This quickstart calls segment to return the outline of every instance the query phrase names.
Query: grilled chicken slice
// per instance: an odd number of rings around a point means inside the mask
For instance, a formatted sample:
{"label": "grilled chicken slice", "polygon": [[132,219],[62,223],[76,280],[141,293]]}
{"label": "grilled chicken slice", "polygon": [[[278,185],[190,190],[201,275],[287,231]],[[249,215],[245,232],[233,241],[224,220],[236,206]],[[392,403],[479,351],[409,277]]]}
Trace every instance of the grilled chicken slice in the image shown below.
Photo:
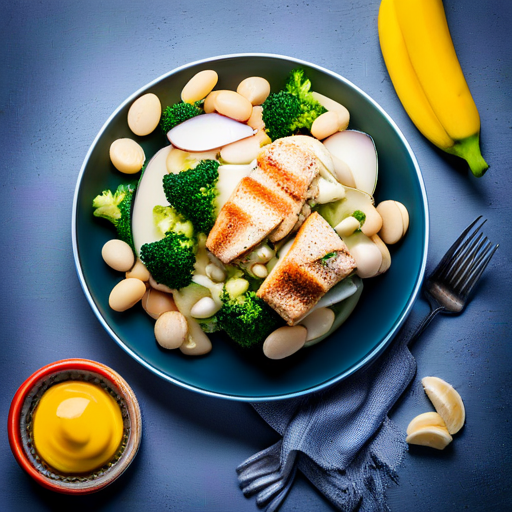
{"label": "grilled chicken slice", "polygon": [[291,326],[297,324],[314,306],[329,289],[353,272],[356,267],[355,260],[350,254],[345,244],[333,229],[318,213],[315,212],[309,216],[301,227],[290,250],[274,268],[258,290],[257,295],[266,302]]}
{"label": "grilled chicken slice", "polygon": [[314,178],[318,175],[323,164],[312,149],[310,144],[306,144],[300,137],[287,137],[276,141],[262,149],[257,159],[258,166],[249,176],[241,181],[226,204],[222,208],[207,241],[207,248],[224,263],[228,263],[246,253],[267,237],[275,243],[288,235],[297,223],[308,195],[308,190]]}

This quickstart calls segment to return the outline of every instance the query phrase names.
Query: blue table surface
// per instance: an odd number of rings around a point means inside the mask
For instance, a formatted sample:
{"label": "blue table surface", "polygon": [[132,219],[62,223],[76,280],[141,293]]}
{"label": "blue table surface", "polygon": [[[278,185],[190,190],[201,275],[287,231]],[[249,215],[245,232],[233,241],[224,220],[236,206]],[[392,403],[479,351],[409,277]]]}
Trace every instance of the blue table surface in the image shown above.
{"label": "blue table surface", "polygon": [[[422,169],[430,205],[431,236],[427,270],[431,269],[463,228],[480,213],[489,219],[484,232],[501,245],[469,306],[462,316],[438,318],[412,349],[418,364],[417,376],[390,414],[403,431],[414,416],[431,408],[419,381],[425,375],[438,375],[454,385],[462,394],[467,410],[467,424],[445,452],[412,447],[399,471],[399,482],[387,491],[390,510],[423,512],[508,510],[512,507],[511,348],[511,284],[512,68],[512,3],[499,0],[445,0],[448,21],[461,64],[482,117],[482,152],[492,167],[480,181],[469,174],[463,162],[443,154],[426,141],[411,123],[395,94],[380,53],[377,30],[378,0],[268,1],[251,2],[190,0],[106,1],[71,2],[66,0],[1,0],[0,30],[1,256],[1,338],[0,361],[2,375],[0,457],[0,510],[12,511],[67,509],[109,511],[167,510],[193,512],[252,512],[257,510],[254,500],[244,498],[237,485],[235,467],[245,458],[275,442],[279,437],[248,404],[211,398],[185,390],[160,379],[134,361],[104,332],[83,295],[74,267],[71,243],[71,210],[76,179],[87,150],[108,116],[123,100],[146,83],[180,65],[210,56],[244,52],[276,53],[301,58],[338,72],[366,91],[391,115],[410,143]],[[143,410],[144,434],[140,453],[124,476],[105,491],[79,499],[58,495],[40,488],[17,466],[9,447],[5,428],[10,401],[19,385],[35,370],[55,360],[79,356],[100,361],[120,372],[132,385]],[[305,478],[299,476],[281,510],[285,512],[335,510]],[[405,327],[412,328],[428,308],[419,298]]]}

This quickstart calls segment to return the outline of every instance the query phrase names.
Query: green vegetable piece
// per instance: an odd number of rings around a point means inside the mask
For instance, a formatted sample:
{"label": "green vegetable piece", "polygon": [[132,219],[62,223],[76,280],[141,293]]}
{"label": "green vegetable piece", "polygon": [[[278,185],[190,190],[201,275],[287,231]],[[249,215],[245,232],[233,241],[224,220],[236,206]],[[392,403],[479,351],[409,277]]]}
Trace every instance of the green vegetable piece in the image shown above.
{"label": "green vegetable piece", "polygon": [[336,256],[336,252],[330,252],[321,258],[321,261],[323,265],[326,265],[328,260]]}
{"label": "green vegetable piece", "polygon": [[195,255],[197,248],[195,241],[183,233],[169,231],[163,239],[150,243],[144,244],[141,248],[140,253],[140,257],[150,273],[157,283],[163,284],[173,289],[179,289],[188,286],[192,281],[194,266],[196,260]]}
{"label": "green vegetable piece", "polygon": [[183,171],[177,174],[166,174],[163,179],[163,187],[167,199],[179,214],[190,220],[196,232],[208,234],[214,225],[216,216],[216,198],[218,194],[216,186],[219,175],[218,171],[219,163],[214,160],[202,160],[195,168]]}
{"label": "green vegetable piece", "polygon": [[135,188],[135,184],[120,184],[114,193],[110,190],[106,190],[94,198],[92,204],[94,209],[93,215],[110,221],[116,228],[118,238],[124,241],[134,250],[134,246],[131,228],[131,211]]}
{"label": "green vegetable piece", "polygon": [[216,316],[219,328],[226,332],[229,337],[239,345],[244,348],[252,348],[261,344],[271,332],[285,323],[281,317],[261,299],[257,297],[255,291],[249,291],[233,299],[225,289],[220,299],[225,303]]}
{"label": "green vegetable piece", "polygon": [[198,115],[203,114],[205,111],[195,104],[181,102],[167,107],[162,114],[162,117],[160,123],[161,128],[165,134],[166,133],[179,124]]}
{"label": "green vegetable piece", "polygon": [[310,91],[311,87],[311,82],[305,75],[304,70],[299,68],[291,72],[286,83],[286,90],[271,94],[263,104],[262,118],[265,125],[266,132],[273,141],[279,138],[289,136],[302,130],[310,130],[314,120],[320,115],[328,111],[316,101]]}
{"label": "green vegetable piece", "polygon": [[352,214],[353,217],[357,219],[360,223],[361,228],[364,224],[366,219],[366,214],[360,210],[355,210]]}

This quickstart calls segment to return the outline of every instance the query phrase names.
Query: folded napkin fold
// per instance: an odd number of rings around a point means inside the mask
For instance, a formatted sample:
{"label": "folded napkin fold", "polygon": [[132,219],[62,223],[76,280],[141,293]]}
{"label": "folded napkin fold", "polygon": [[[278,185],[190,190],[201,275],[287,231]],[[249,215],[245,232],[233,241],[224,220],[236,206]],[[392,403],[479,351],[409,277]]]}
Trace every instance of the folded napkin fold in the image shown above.
{"label": "folded napkin fold", "polygon": [[388,510],[385,500],[385,489],[392,481],[396,481],[396,471],[407,449],[405,434],[386,415],[415,375],[416,363],[407,346],[407,337],[400,337],[371,365],[358,371],[346,379],[319,392],[287,400],[257,403],[252,405],[266,422],[283,437],[280,441],[246,460],[237,469],[240,486],[247,497],[255,494],[258,507],[266,507],[266,512],[273,512],[278,508],[292,485],[296,470],[300,471],[341,511],[380,512]]}

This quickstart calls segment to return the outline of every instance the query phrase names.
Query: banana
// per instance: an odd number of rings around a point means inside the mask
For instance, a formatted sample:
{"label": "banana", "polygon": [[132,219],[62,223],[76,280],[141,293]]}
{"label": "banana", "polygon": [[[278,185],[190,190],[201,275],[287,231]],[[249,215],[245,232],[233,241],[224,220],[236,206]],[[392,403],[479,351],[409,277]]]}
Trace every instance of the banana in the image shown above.
{"label": "banana", "polygon": [[480,120],[478,112],[464,77],[453,46],[444,11],[442,0],[382,0],[379,12],[378,28],[381,48],[385,63],[398,96],[411,119],[422,134],[440,149],[465,159],[468,163],[474,176],[481,177],[489,167],[481,155],[479,145]]}

